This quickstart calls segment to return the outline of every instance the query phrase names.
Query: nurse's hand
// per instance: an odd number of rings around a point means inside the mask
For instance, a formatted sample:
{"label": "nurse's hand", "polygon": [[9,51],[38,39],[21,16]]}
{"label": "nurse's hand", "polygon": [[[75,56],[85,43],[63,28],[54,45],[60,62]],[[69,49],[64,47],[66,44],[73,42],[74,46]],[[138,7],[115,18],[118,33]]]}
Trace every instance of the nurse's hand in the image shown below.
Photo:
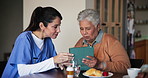
{"label": "nurse's hand", "polygon": [[61,63],[65,63],[70,62],[73,58],[73,54],[69,53],[65,53],[67,52],[63,53],[65,52],[57,54],[57,56],[53,57],[54,61],[54,63],[58,64]]}

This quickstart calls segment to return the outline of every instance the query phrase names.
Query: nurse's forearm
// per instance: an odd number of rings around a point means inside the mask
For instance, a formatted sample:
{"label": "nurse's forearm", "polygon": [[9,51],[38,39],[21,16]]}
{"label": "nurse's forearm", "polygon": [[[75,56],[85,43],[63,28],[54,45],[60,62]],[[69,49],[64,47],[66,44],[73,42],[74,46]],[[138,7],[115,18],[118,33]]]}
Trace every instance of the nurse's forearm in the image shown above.
{"label": "nurse's forearm", "polygon": [[49,58],[51,59],[48,59],[39,63],[33,64],[17,64],[18,72],[20,76],[31,74],[36,73],[42,72],[55,68],[56,66],[54,63],[53,58]]}

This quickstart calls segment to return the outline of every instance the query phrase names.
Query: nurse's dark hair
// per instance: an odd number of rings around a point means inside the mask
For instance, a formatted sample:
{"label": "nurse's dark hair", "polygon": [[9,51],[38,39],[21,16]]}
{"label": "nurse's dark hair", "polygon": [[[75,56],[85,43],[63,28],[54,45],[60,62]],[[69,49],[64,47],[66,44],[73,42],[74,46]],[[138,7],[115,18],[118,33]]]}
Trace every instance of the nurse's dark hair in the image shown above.
{"label": "nurse's dark hair", "polygon": [[40,29],[39,24],[41,21],[43,23],[46,28],[48,24],[48,23],[52,23],[55,18],[58,17],[62,20],[62,16],[61,15],[55,8],[51,7],[37,7],[33,12],[31,18],[29,26],[24,30],[27,31],[34,31]]}

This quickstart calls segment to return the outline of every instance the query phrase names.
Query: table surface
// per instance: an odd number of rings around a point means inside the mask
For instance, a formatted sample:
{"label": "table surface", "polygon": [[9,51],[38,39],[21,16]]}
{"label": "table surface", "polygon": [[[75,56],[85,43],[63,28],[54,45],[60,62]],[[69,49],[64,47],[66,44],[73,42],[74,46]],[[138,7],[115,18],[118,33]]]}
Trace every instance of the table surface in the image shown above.
{"label": "table surface", "polygon": [[[18,78],[66,78],[66,73],[63,71],[59,69],[53,69],[45,72],[33,74],[28,75],[20,77]],[[113,76],[110,78],[121,78],[126,74],[117,73],[113,73]],[[80,77],[73,77],[76,78],[89,78],[84,76],[81,74],[85,71],[81,71],[80,75],[78,76]]]}

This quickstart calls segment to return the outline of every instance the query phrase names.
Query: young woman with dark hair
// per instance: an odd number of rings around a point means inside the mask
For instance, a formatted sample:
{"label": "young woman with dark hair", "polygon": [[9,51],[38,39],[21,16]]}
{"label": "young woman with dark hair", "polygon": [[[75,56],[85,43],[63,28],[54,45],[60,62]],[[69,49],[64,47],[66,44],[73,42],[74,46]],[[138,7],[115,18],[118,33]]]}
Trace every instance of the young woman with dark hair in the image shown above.
{"label": "young woman with dark hair", "polygon": [[61,53],[57,54],[53,43],[52,40],[56,38],[60,32],[60,26],[62,18],[61,14],[55,9],[51,7],[38,7],[33,11],[30,23],[27,29],[18,36],[16,40],[12,51],[8,62],[3,73],[2,78],[17,78],[20,76],[26,75],[34,73],[43,72],[51,69],[56,68],[60,65],[67,65],[71,64],[68,62],[73,59],[73,54],[68,53],[64,52],[66,53],[59,52]]}

